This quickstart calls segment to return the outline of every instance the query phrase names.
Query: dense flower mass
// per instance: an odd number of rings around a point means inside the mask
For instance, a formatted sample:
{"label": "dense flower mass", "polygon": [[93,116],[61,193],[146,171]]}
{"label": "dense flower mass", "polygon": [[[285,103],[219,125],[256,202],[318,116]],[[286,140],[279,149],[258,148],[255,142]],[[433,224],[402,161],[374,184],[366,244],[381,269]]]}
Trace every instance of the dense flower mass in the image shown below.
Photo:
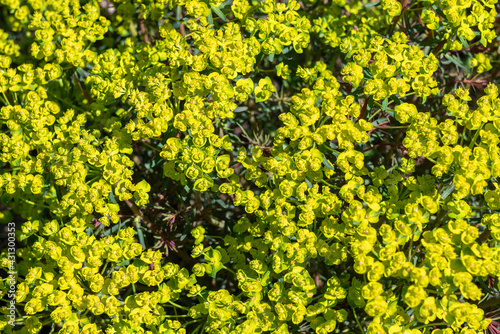
{"label": "dense flower mass", "polygon": [[[467,334],[500,331],[500,71],[500,6],[496,0],[279,0],[0,0],[0,223],[16,225],[15,261],[3,242],[0,257],[0,333],[54,333],[83,334],[142,333],[250,333]],[[7,307],[15,300],[15,316]],[[10,272],[16,272],[16,285],[9,278]]]}

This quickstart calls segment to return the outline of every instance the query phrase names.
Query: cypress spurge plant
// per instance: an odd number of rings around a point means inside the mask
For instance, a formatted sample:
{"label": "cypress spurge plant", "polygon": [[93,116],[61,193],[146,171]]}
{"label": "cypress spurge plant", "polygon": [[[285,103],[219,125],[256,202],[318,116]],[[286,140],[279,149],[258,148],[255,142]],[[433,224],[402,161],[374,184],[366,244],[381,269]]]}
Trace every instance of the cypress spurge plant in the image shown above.
{"label": "cypress spurge plant", "polygon": [[[497,333],[500,298],[500,129],[498,5],[497,0],[353,1],[194,0],[178,1],[0,0],[0,224],[15,223],[15,247],[2,242],[0,331],[7,334],[46,333],[251,333],[470,334],[482,331]],[[15,299],[14,317],[7,307]],[[7,278],[15,270],[16,284]]]}

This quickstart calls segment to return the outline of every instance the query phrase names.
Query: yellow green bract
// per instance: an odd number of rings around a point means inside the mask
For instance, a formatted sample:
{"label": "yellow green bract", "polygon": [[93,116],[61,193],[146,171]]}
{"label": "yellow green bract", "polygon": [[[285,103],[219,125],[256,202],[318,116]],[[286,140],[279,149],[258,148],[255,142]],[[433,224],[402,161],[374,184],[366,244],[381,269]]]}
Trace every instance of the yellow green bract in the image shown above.
{"label": "yellow green bract", "polygon": [[[5,241],[0,263],[2,269],[0,331],[5,334],[50,333],[274,333],[441,334],[499,333],[500,303],[500,142],[499,5],[496,0],[353,1],[195,0],[69,0],[0,0],[0,224],[16,224],[15,262]],[[15,299],[16,313],[13,321],[6,305]],[[16,272],[17,282],[12,288],[8,272]]]}

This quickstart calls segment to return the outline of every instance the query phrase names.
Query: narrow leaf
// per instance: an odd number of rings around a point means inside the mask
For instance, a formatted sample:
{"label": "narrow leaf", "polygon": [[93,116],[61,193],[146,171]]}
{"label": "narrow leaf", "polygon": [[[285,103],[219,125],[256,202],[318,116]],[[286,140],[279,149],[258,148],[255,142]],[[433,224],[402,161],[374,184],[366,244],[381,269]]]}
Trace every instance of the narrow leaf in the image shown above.
{"label": "narrow leaf", "polygon": [[468,68],[457,58],[448,54],[445,54],[445,57],[458,67],[463,68],[461,69],[467,70]]}
{"label": "narrow leaf", "polygon": [[441,195],[441,199],[445,199],[446,198],[453,192],[455,188],[455,184],[453,182],[452,184],[446,187]]}
{"label": "narrow leaf", "polygon": [[326,158],[327,157],[324,157],[323,162],[323,163],[328,169],[335,170],[335,169],[331,164]]}
{"label": "narrow leaf", "polygon": [[305,181],[308,187],[308,188],[312,188],[313,186],[311,182],[306,178],[305,177]]}
{"label": "narrow leaf", "polygon": [[213,23],[213,18],[212,11],[210,11],[209,16],[208,14],[207,19],[210,25],[213,26],[214,22]]}
{"label": "narrow leaf", "polygon": [[217,7],[213,6],[211,6],[211,10],[220,18],[224,21],[228,21],[227,20],[225,16],[221,10]]}
{"label": "narrow leaf", "polygon": [[145,251],[146,248],[145,241],[143,233],[141,224],[140,223],[140,218],[138,218],[135,220],[136,224],[136,228],[139,240],[139,242],[142,246]]}
{"label": "narrow leaf", "polygon": [[383,111],[387,111],[388,103],[388,98],[387,98],[383,100],[382,105],[382,109]]}
{"label": "narrow leaf", "polygon": [[381,118],[373,121],[371,123],[375,126],[379,124],[389,120],[387,117],[383,117],[385,118]]}
{"label": "narrow leaf", "polygon": [[469,45],[467,41],[463,36],[459,36],[459,39],[464,47],[467,49],[469,49]]}

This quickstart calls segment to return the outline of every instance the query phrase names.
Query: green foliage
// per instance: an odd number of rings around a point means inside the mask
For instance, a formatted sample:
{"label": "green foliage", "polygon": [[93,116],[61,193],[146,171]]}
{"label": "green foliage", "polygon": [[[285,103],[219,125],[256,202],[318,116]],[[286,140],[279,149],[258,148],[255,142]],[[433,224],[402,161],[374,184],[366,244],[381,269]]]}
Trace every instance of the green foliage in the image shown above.
{"label": "green foliage", "polygon": [[17,271],[15,290],[16,319],[12,322],[6,305],[0,309],[0,332],[7,333],[300,333],[472,334],[483,330],[498,333],[500,278],[500,138],[498,1],[357,1],[189,0],[173,1],[0,0],[0,224],[16,223],[16,264],[5,246],[0,257],[2,302],[11,302],[8,272]]}

